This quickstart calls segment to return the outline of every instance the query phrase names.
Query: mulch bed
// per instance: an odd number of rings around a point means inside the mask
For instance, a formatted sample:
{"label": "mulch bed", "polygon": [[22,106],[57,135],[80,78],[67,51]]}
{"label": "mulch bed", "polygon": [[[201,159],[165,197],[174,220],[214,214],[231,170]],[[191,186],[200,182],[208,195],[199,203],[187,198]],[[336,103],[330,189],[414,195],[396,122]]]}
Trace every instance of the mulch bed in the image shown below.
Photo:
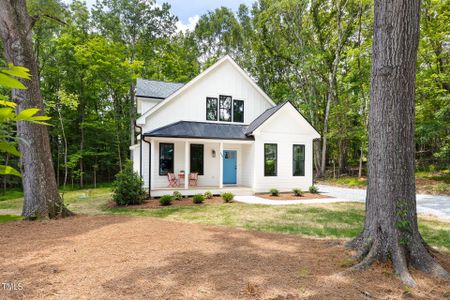
{"label": "mulch bed", "polygon": [[[125,207],[132,209],[156,208],[160,208],[178,206],[196,206],[208,204],[223,204],[224,202],[222,198],[216,196],[212,198],[204,200],[203,204],[197,204],[193,203],[192,197],[184,198],[181,200],[173,200],[171,205],[167,206],[164,206],[160,205],[159,198],[149,199],[150,200],[145,200],[143,204],[137,205],[129,205]],[[115,203],[116,202],[110,202],[108,205],[109,208],[118,207]]]}
{"label": "mulch bed", "polygon": [[280,193],[279,196],[273,196],[269,193],[263,193],[254,195],[256,196],[267,199],[274,200],[306,200],[317,199],[328,198],[332,198],[332,197],[324,195],[319,194],[315,194],[307,192],[306,192],[301,196],[296,196],[292,193]]}
{"label": "mulch bed", "polygon": [[[417,282],[417,288],[405,288],[388,264],[376,264],[366,271],[344,276],[337,275],[350,266],[352,253],[345,249],[343,240],[310,238],[285,234],[277,234],[229,228],[174,222],[152,218],[120,216],[76,216],[64,219],[45,221],[16,221],[0,225],[0,283],[9,283],[10,289],[0,287],[0,299],[240,299],[446,299],[450,298],[449,282],[440,281],[413,269],[411,274]],[[450,271],[450,253],[441,251],[436,258]]]}

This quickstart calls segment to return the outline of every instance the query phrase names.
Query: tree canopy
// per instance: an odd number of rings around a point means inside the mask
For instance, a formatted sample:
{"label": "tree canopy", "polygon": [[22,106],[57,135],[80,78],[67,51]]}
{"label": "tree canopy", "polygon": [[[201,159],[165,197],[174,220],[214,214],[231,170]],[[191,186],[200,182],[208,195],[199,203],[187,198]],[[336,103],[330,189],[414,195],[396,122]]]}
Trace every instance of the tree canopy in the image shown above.
{"label": "tree canopy", "polygon": [[[283,0],[279,1],[257,0],[251,7],[241,4],[236,12],[224,6],[204,14],[193,31],[180,32],[176,27],[177,18],[168,4],[156,5],[154,1],[98,0],[90,11],[83,1],[73,0],[69,5],[60,0],[29,0],[28,5],[30,13],[52,16],[39,19],[33,29],[33,41],[39,64],[39,73],[46,112],[51,117],[50,140],[58,184],[82,185],[93,182],[95,173],[98,181],[111,181],[129,156],[129,147],[136,134],[131,134],[136,113],[134,99],[134,84],[137,77],[176,82],[187,82],[226,53],[231,55],[278,104],[290,99],[323,136],[315,145],[314,166],[316,175],[330,175],[335,165],[337,174],[365,175],[367,158],[367,123],[373,26],[373,2],[365,0],[353,1]],[[450,48],[450,1],[424,0],[421,7],[421,32],[417,64],[416,117],[417,168],[448,168],[450,153]],[[1,156],[0,164],[18,167],[18,158]],[[18,180],[8,176],[7,186],[19,185]]]}

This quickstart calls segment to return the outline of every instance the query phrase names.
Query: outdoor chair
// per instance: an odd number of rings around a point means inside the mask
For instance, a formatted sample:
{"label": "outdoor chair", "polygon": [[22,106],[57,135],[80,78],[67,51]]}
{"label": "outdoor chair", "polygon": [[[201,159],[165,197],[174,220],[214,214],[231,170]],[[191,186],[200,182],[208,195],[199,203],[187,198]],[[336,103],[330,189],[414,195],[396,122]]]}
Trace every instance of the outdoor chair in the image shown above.
{"label": "outdoor chair", "polygon": [[176,175],[173,173],[167,173],[169,185],[167,186],[172,187],[177,187],[178,185],[178,181]]}
{"label": "outdoor chair", "polygon": [[189,176],[189,185],[193,186],[197,186],[198,177],[198,173],[196,172],[194,173],[190,173]]}

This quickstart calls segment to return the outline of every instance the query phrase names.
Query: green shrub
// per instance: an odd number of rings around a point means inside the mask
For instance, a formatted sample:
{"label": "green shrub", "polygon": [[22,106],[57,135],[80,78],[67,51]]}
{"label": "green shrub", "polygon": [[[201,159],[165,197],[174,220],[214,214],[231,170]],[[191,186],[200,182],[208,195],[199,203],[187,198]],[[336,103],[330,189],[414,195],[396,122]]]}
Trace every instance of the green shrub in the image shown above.
{"label": "green shrub", "polygon": [[182,200],[183,196],[179,191],[174,191],[173,194],[173,198],[176,200]]}
{"label": "green shrub", "polygon": [[299,196],[300,197],[304,195],[302,194],[304,194],[302,190],[300,189],[295,188],[294,190],[293,188],[293,192],[295,196]]}
{"label": "green shrub", "polygon": [[279,190],[274,188],[273,188],[269,190],[271,191],[270,192],[271,196],[279,196]]}
{"label": "green shrub", "polygon": [[207,199],[212,199],[213,198],[213,194],[209,191],[206,191],[204,194],[204,198]]}
{"label": "green shrub", "polygon": [[160,205],[165,206],[171,205],[172,201],[174,198],[173,196],[169,195],[165,195],[163,196],[159,199]]}
{"label": "green shrub", "polygon": [[119,206],[128,205],[139,204],[143,203],[145,196],[145,192],[143,189],[143,180],[133,169],[131,161],[127,161],[122,171],[117,174],[114,182],[113,183],[113,194],[112,198]]}
{"label": "green shrub", "polygon": [[230,192],[226,192],[221,195],[225,203],[227,203],[232,202],[234,198],[234,194]]}
{"label": "green shrub", "polygon": [[319,189],[315,186],[313,185],[309,187],[309,191],[310,193],[315,194],[319,193]]}
{"label": "green shrub", "polygon": [[197,194],[193,196],[193,203],[198,204],[200,204],[204,202],[204,196],[201,194]]}

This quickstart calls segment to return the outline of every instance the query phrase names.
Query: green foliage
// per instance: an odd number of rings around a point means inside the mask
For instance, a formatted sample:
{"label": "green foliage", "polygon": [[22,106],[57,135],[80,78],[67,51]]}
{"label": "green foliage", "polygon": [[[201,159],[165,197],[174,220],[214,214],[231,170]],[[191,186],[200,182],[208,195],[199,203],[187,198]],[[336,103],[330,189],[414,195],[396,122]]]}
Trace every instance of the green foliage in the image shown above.
{"label": "green foliage", "polygon": [[223,192],[221,196],[223,200],[225,203],[229,203],[233,201],[234,199],[234,194],[230,192]]}
{"label": "green foliage", "polygon": [[125,165],[123,170],[116,175],[116,179],[113,183],[113,200],[119,205],[128,205],[139,204],[143,203],[145,195],[145,191],[143,189],[143,180],[137,173],[133,171],[132,164],[129,160]]}
{"label": "green foliage", "polygon": [[279,190],[274,188],[272,188],[271,190],[270,188],[270,192],[269,190],[271,196],[279,196]]}
{"label": "green foliage", "polygon": [[173,194],[173,198],[176,200],[182,200],[183,196],[179,191],[174,191]]}
{"label": "green foliage", "polygon": [[199,204],[203,203],[205,198],[204,197],[202,194],[197,194],[195,195],[194,195],[192,199],[193,199],[193,203],[195,204]]}
{"label": "green foliage", "polygon": [[319,189],[315,186],[313,185],[309,187],[309,191],[310,193],[315,194],[319,193]]}
{"label": "green foliage", "polygon": [[160,205],[165,206],[171,205],[172,203],[173,198],[174,200],[174,196],[169,195],[165,195],[161,197],[160,197],[159,201]]}
{"label": "green foliage", "polygon": [[204,194],[204,198],[207,199],[212,199],[213,198],[213,194],[209,191],[206,191]]}
{"label": "green foliage", "polygon": [[296,188],[292,190],[294,191],[293,192],[295,196],[303,196],[304,192],[300,189]]}
{"label": "green foliage", "polygon": [[[36,108],[23,109],[17,115],[15,111],[16,105],[14,102],[8,101],[5,96],[0,95],[0,152],[8,153],[10,155],[18,157],[20,154],[16,147],[16,142],[11,125],[20,121],[25,121],[43,125],[49,125],[43,121],[47,121],[51,118],[41,115],[36,115],[40,110]],[[0,68],[0,87],[23,90],[27,88],[16,78],[27,79],[31,78],[27,68],[16,66],[9,64],[8,67]],[[0,175],[14,175],[20,177],[21,175],[16,169],[8,165],[0,164]]]}

